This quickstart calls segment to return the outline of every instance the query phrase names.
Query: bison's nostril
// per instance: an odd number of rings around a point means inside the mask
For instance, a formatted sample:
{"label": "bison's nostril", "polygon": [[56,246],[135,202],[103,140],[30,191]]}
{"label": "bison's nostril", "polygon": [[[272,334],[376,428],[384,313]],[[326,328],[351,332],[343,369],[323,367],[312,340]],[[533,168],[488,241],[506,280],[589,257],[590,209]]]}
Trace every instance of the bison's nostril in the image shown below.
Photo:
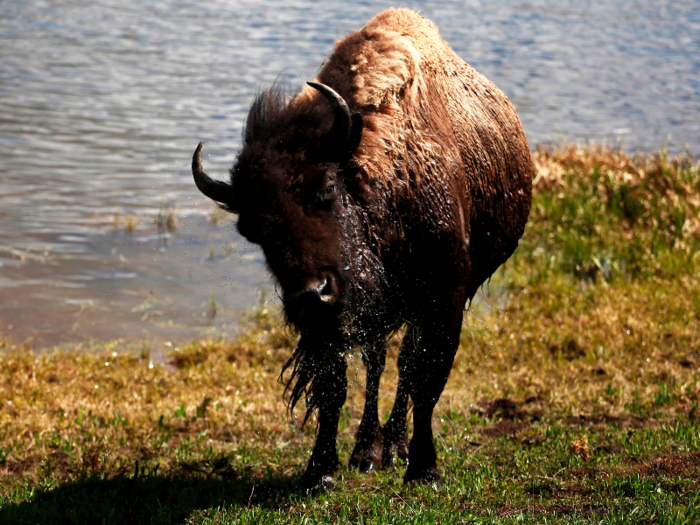
{"label": "bison's nostril", "polygon": [[321,279],[316,279],[307,283],[302,289],[288,295],[285,301],[285,309],[288,317],[293,323],[306,324],[313,322],[320,316],[327,315],[332,306],[336,304],[338,297],[337,288],[332,277],[328,276]]}
{"label": "bison's nostril", "polygon": [[327,302],[332,299],[335,294],[334,286],[333,285],[333,281],[331,277],[327,277],[322,284],[319,291],[321,299]]}
{"label": "bison's nostril", "polygon": [[323,296],[324,294],[324,290],[326,290],[328,286],[328,279],[324,279],[324,280],[306,289],[313,293],[319,296]]}
{"label": "bison's nostril", "polygon": [[309,305],[314,301],[319,301],[330,304],[335,302],[337,298],[337,290],[333,276],[327,276],[321,280],[317,280],[307,284],[303,289],[289,295],[287,302],[290,306],[293,305],[300,308],[304,305]]}
{"label": "bison's nostril", "polygon": [[335,301],[336,297],[334,282],[332,277],[327,276],[322,281],[310,286],[306,289],[308,293],[312,293],[322,301],[327,303],[331,303]]}

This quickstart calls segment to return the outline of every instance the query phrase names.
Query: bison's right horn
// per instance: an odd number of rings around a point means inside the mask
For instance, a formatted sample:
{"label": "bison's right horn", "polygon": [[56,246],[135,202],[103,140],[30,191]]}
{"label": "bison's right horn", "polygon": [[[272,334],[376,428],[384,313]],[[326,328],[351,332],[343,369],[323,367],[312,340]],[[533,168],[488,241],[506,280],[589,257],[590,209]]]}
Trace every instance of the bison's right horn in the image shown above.
{"label": "bison's right horn", "polygon": [[326,139],[329,144],[339,149],[344,149],[348,141],[352,127],[352,118],[347,104],[343,98],[334,90],[322,83],[308,81],[307,84],[320,92],[326,98],[333,108],[334,116],[333,126]]}
{"label": "bison's right horn", "polygon": [[203,140],[197,147],[194,153],[192,161],[192,171],[194,179],[198,189],[206,196],[217,202],[226,203],[230,201],[232,190],[230,185],[222,182],[211,179],[202,169],[202,154]]}

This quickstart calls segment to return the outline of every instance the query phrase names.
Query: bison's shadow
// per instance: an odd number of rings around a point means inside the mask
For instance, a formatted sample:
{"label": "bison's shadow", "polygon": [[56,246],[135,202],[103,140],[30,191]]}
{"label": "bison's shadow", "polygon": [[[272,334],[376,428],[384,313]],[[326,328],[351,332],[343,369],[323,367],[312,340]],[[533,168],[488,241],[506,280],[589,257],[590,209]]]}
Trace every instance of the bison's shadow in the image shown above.
{"label": "bison's shadow", "polygon": [[0,523],[25,524],[31,523],[72,524],[157,524],[180,523],[195,511],[227,506],[248,507],[280,508],[294,495],[297,476],[284,476],[270,477],[260,481],[228,479],[209,479],[205,477],[158,475],[153,475],[145,477],[121,476],[106,479],[92,476],[47,489],[37,489],[29,501],[5,504],[0,510]]}

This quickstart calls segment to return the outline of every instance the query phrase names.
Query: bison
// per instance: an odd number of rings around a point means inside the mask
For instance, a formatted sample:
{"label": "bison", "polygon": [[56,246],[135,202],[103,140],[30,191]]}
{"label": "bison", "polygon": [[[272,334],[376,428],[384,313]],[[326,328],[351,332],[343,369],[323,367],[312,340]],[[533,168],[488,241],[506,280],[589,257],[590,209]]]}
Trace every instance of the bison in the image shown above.
{"label": "bison", "polygon": [[[276,85],[256,96],[246,121],[242,148],[231,171],[230,183],[215,181],[202,172],[201,142],[193,156],[192,169],[198,190],[238,217],[237,228],[246,239],[261,246],[268,266],[281,291],[286,320],[299,334],[298,346],[286,365],[290,410],[304,396],[308,414],[318,409],[317,437],[311,457],[298,485],[307,490],[328,485],[339,464],[336,440],[340,411],[346,399],[346,351],[359,346],[367,372],[365,408],[349,464],[364,471],[393,466],[396,454],[408,461],[404,481],[440,482],[431,427],[432,413],[447,381],[458,346],[464,310],[476,291],[514,251],[526,225],[531,201],[531,160],[527,141],[513,105],[496,86],[458,57],[440,36],[435,25],[411,9],[389,9],[337,43],[315,79],[292,96]],[[381,428],[377,408],[379,380],[385,366],[387,337],[406,327],[398,359],[399,375],[395,403],[387,423]],[[413,406],[414,433],[408,445],[406,423],[409,397]]]}

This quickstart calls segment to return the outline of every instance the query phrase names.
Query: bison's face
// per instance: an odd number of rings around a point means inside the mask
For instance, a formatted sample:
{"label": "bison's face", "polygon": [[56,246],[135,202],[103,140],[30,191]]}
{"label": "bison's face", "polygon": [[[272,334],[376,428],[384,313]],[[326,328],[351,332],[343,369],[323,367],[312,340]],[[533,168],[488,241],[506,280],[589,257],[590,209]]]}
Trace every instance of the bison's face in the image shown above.
{"label": "bison's face", "polygon": [[[243,236],[262,247],[269,267],[282,288],[285,311],[289,320],[298,327],[321,322],[330,326],[338,323],[351,295],[351,282],[356,289],[359,281],[353,269],[361,258],[361,227],[351,212],[350,199],[346,191],[343,172],[362,138],[363,120],[359,112],[351,115],[346,102],[328,86],[311,82],[292,108],[278,92],[263,92],[251,108],[246,126],[243,149],[233,169],[231,185],[212,180],[201,170],[201,142],[195,153],[192,166],[195,182],[202,192],[228,209],[239,214],[238,229]],[[328,115],[329,104],[333,111],[332,116]]]}
{"label": "bison's face", "polygon": [[281,286],[286,315],[292,323],[301,326],[323,319],[339,319],[348,296],[347,273],[350,267],[347,261],[347,197],[338,164],[313,164],[286,154],[277,154],[268,150],[262,158],[253,147],[242,152],[233,171],[233,185],[235,193],[235,208],[239,215],[237,227],[240,233],[250,241],[262,246],[268,266]]}

